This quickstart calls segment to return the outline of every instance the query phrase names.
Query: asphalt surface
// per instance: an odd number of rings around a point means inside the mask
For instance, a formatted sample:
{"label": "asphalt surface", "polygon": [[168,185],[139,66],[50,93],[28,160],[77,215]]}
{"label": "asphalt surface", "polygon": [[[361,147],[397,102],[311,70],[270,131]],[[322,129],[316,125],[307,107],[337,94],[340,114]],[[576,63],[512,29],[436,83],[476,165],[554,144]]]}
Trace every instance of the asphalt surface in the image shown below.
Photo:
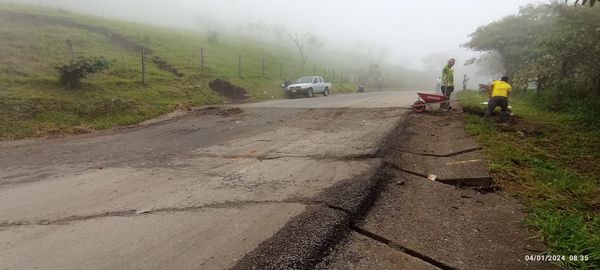
{"label": "asphalt surface", "polygon": [[[371,193],[369,180],[382,163],[378,154],[385,139],[402,121],[416,96],[414,92],[379,92],[288,100],[283,100],[241,105],[239,109],[229,107],[204,109],[170,120],[150,122],[146,125],[93,134],[56,139],[41,139],[4,143],[0,147],[0,269],[211,269],[244,268],[242,261],[253,262],[261,258],[260,250],[268,249],[268,243],[279,244],[304,239],[307,245],[319,245],[319,237],[327,237],[355,211]],[[317,227],[308,238],[301,221]],[[292,234],[299,239],[282,239]],[[307,262],[298,257],[299,265]]]}
{"label": "asphalt surface", "polygon": [[350,94],[334,95],[324,98],[319,95],[316,96],[320,98],[310,99],[305,98],[270,101],[243,105],[242,107],[253,108],[261,107],[282,108],[368,108],[407,108],[417,100],[417,96],[415,91],[383,91],[381,92],[369,92],[358,94]]}

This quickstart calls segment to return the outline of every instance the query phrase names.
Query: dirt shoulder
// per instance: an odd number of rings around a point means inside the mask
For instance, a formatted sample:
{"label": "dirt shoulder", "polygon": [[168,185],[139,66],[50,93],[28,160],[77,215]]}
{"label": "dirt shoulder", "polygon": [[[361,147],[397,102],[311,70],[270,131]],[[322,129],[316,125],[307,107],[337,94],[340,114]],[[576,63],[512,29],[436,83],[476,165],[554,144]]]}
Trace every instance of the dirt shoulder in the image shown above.
{"label": "dirt shoulder", "polygon": [[[526,216],[520,204],[507,193],[495,192],[486,169],[488,163],[477,142],[465,133],[462,114],[458,112],[447,115],[425,114],[412,114],[407,116],[403,130],[397,130],[395,139],[390,141],[388,153],[384,158],[390,176],[383,190],[364,219],[352,226],[352,235],[319,265],[323,269],[388,269],[392,268],[413,269],[552,269],[556,267],[551,263],[526,261],[525,256],[541,254],[547,249],[542,243],[531,239],[532,235],[521,223]],[[432,174],[440,178],[435,181],[426,178]]]}

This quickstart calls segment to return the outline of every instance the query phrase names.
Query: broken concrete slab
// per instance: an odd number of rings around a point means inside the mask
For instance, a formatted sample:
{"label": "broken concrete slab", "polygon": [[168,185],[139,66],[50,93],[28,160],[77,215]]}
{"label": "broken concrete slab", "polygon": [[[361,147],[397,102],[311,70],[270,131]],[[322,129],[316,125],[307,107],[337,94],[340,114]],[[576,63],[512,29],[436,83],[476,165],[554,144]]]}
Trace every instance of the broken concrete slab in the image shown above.
{"label": "broken concrete slab", "polygon": [[464,129],[464,125],[459,121],[452,121],[448,118],[440,115],[424,114],[417,115],[413,114],[407,116],[407,121],[411,123],[407,127],[399,139],[403,143],[397,147],[402,152],[442,157],[447,157],[471,151],[479,150],[482,148],[475,139],[467,134]]}
{"label": "broken concrete slab", "polygon": [[334,252],[321,263],[318,269],[345,270],[382,269],[400,269],[423,270],[432,270],[441,269],[428,263],[404,253],[388,245],[379,242],[357,233],[353,232],[348,240],[342,245],[336,248]]}
{"label": "broken concrete slab", "polygon": [[488,171],[486,157],[480,152],[471,152],[449,157],[436,157],[426,156],[408,153],[401,153],[395,157],[400,161],[401,165],[395,164],[401,169],[407,172],[411,172],[420,176],[427,177],[432,174],[437,176],[435,181],[441,182],[446,184],[468,186],[481,186],[486,187],[491,185],[492,179]]}
{"label": "broken concrete slab", "polygon": [[398,172],[395,180],[404,184],[390,184],[380,196],[360,227],[365,230],[384,237],[397,244],[419,252],[458,269],[546,269],[553,267],[547,263],[534,263],[525,261],[525,255],[536,254],[544,250],[543,244],[530,240],[526,229],[519,224],[525,215],[515,200],[503,194],[490,193],[483,194],[467,189],[460,189],[426,180],[410,174]]}
{"label": "broken concrete slab", "polygon": [[177,269],[225,269],[231,267],[241,258],[275,233],[291,219],[305,210],[305,205],[280,203],[276,204],[243,206],[221,209],[206,209],[199,211],[164,212],[122,217],[104,217],[52,225],[22,226],[8,230],[0,228],[0,249],[3,253],[0,257],[0,268],[5,269]]}
{"label": "broken concrete slab", "polygon": [[[460,120],[452,117],[426,115],[422,118],[414,115],[402,124],[404,128],[390,144],[390,149],[384,156],[390,177],[387,184],[362,222],[353,226],[353,230],[368,238],[411,256],[416,260],[444,269],[551,269],[555,267],[548,263],[525,262],[525,255],[542,253],[545,249],[543,243],[530,240],[530,235],[525,228],[518,223],[525,217],[517,202],[506,194],[497,193],[481,194],[474,190],[442,184],[437,180],[453,180],[443,178],[489,178],[482,153],[473,150],[447,155],[443,153],[407,153],[407,141],[412,142],[414,147],[432,139],[423,135],[423,130],[429,130],[441,123],[446,137],[455,137],[455,130],[459,134],[465,134]],[[342,251],[328,257],[332,267],[350,268],[354,267],[353,263],[362,263],[361,258],[370,254],[370,249],[363,250],[355,249],[350,257]],[[441,134],[434,133],[430,136],[439,139],[430,145],[442,144],[452,144],[457,141],[440,138]],[[435,173],[438,179],[431,181],[426,178]],[[474,148],[479,146],[465,138],[462,142],[469,142]],[[385,259],[394,258],[394,255],[388,254]],[[449,147],[439,149],[454,150]],[[405,133],[412,129],[414,133]],[[350,243],[356,240],[352,237]]]}

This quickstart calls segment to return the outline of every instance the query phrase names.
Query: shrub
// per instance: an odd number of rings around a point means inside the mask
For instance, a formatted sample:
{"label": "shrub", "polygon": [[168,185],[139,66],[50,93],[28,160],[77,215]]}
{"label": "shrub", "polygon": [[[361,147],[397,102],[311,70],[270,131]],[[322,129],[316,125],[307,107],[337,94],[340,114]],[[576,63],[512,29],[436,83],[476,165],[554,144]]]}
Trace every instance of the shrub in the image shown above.
{"label": "shrub", "polygon": [[72,89],[81,87],[81,81],[89,75],[94,73],[101,72],[108,69],[109,65],[107,61],[102,57],[89,58],[85,57],[79,57],[66,64],[60,65],[56,67],[59,73],[61,83],[65,86]]}

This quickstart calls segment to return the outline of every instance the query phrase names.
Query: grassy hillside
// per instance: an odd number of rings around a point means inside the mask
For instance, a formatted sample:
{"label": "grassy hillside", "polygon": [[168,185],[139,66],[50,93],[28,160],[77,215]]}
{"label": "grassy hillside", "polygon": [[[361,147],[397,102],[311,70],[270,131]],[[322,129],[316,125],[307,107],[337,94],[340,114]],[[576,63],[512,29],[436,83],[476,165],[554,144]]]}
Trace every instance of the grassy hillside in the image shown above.
{"label": "grassy hillside", "polygon": [[[217,43],[209,42],[205,35],[179,30],[86,16],[64,11],[0,3],[0,89],[0,139],[11,139],[50,134],[74,133],[134,123],[163,114],[178,108],[223,102],[224,98],[211,90],[208,85],[214,78],[222,78],[247,90],[251,100],[256,100],[282,97],[279,87],[282,77],[295,78],[299,69],[296,56],[285,48],[267,47],[263,44],[247,40],[224,37]],[[60,85],[55,66],[69,61],[67,40],[72,44],[74,55],[91,57],[102,56],[110,61],[110,69],[103,73],[94,75],[85,81],[82,89],[70,90]],[[148,48],[147,65],[148,85],[141,84],[141,47]],[[200,47],[205,49],[205,72],[200,71]],[[350,90],[353,86],[336,82],[336,91]],[[238,55],[243,55],[242,66],[242,77],[238,76]],[[265,76],[262,75],[262,61],[264,57],[266,65]],[[284,64],[284,75],[281,74],[281,64]]]}

